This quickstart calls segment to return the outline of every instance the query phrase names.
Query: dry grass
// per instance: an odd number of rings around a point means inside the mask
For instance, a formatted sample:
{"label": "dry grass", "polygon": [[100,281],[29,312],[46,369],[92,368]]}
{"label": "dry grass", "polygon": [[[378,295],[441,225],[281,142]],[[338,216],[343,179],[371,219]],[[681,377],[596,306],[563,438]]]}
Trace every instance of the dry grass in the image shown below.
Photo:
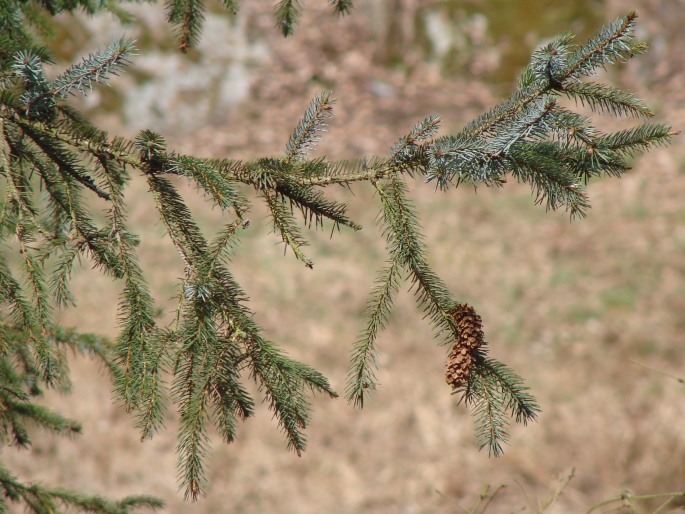
{"label": "dry grass", "polygon": [[[205,501],[185,505],[176,491],[174,415],[166,431],[151,442],[140,443],[128,417],[110,403],[109,385],[101,370],[85,359],[73,359],[75,392],[69,397],[47,396],[45,402],[84,422],[84,436],[68,441],[38,436],[32,453],[3,455],[23,477],[115,496],[145,492],[165,498],[169,512],[302,513],[459,513],[475,503],[485,484],[509,484],[494,500],[488,512],[536,512],[536,498],[544,498],[556,477],[574,467],[577,475],[547,512],[576,513],[627,488],[639,493],[685,490],[685,386],[647,367],[685,377],[685,168],[680,140],[674,147],[649,153],[625,179],[599,181],[590,187],[594,207],[585,221],[570,223],[566,217],[533,206],[527,189],[514,183],[497,190],[459,188],[443,195],[420,183],[413,187],[435,267],[459,299],[473,304],[482,315],[492,354],[524,375],[544,408],[539,424],[514,428],[505,456],[493,461],[475,447],[469,413],[454,402],[443,379],[445,349],[436,346],[409,293],[401,294],[389,327],[381,337],[381,387],[364,411],[355,411],[343,402],[315,398],[308,452],[300,459],[288,453],[265,405],[241,428],[237,442],[228,448],[217,439],[211,455],[211,488]],[[337,390],[343,392],[348,353],[361,325],[359,319],[375,272],[385,257],[374,221],[377,208],[365,187],[354,187],[352,193],[336,193],[350,202],[353,217],[366,228],[361,233],[311,234],[315,271],[305,269],[275,243],[262,211],[257,208],[234,259],[234,271],[254,300],[251,304],[269,337],[328,376]],[[340,114],[327,153],[340,156],[384,151],[419,115],[439,111],[456,127],[479,110],[490,97],[480,84],[442,80],[429,72],[415,77],[441,86],[435,97],[425,97],[389,71],[378,71],[400,88],[393,104],[374,101],[367,89],[335,75]],[[300,105],[287,105],[272,124],[250,104],[237,114],[232,126],[270,126],[256,146],[230,128],[212,127],[195,138],[178,138],[175,147],[207,154],[251,155],[279,150],[289,131],[285,122],[299,115]],[[168,309],[181,269],[158,221],[154,222],[144,186],[134,183],[129,200],[132,222],[139,228],[143,241],[141,257],[153,289]],[[661,116],[680,128],[685,121],[683,94],[676,77],[682,78],[682,36],[675,32],[663,34],[672,44],[655,57],[671,62],[659,85],[645,82],[645,67],[616,77],[659,106]],[[84,267],[74,279],[81,307],[62,314],[62,322],[90,331],[114,334],[116,294],[103,278]],[[217,226],[219,216],[188,192],[196,214],[205,227]],[[277,67],[284,62],[276,53],[267,84],[274,84],[274,75],[286,85],[297,81]],[[316,35],[303,29],[302,52]],[[364,55],[358,57],[356,78],[364,73]],[[257,101],[278,102],[274,92],[262,95]],[[306,93],[299,91],[297,103],[306,104]],[[382,121],[380,135],[369,132]],[[363,30],[363,20],[349,30]]]}

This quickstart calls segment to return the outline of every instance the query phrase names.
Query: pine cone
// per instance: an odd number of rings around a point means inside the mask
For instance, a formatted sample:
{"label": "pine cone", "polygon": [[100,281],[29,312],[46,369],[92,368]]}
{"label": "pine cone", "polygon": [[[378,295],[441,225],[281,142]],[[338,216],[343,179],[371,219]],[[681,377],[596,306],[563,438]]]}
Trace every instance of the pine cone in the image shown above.
{"label": "pine cone", "polygon": [[454,344],[447,360],[446,381],[454,391],[467,383],[476,359],[476,355],[484,340],[481,318],[472,307],[467,304],[457,304],[452,311],[451,315],[458,329],[458,339]]}

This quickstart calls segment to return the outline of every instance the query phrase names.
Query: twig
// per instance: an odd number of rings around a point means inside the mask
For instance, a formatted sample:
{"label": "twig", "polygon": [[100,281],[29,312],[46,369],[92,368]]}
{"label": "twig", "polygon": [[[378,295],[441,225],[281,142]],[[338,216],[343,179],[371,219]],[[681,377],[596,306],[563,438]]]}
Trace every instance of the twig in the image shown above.
{"label": "twig", "polygon": [[685,378],[681,377],[647,365],[638,362],[633,360],[629,360],[630,363],[643,368],[654,372],[672,379],[682,384],[685,384]]}

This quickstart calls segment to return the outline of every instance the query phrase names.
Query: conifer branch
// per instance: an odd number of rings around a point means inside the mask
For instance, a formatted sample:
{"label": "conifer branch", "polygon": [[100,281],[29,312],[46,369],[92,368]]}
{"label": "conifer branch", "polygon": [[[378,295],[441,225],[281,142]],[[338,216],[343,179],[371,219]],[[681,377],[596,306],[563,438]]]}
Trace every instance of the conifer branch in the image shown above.
{"label": "conifer branch", "polygon": [[597,68],[602,68],[607,64],[613,64],[617,62],[624,62],[637,54],[644,53],[648,47],[644,42],[634,40],[632,35],[637,16],[636,11],[631,11],[625,16],[617,19],[601,29],[596,35],[570,55],[565,70],[559,78],[560,82],[585,75],[593,74]]}
{"label": "conifer branch", "polygon": [[274,230],[278,230],[286,247],[290,247],[297,259],[301,261],[309,268],[313,268],[314,263],[302,252],[301,247],[308,244],[302,235],[292,215],[281,200],[274,194],[268,191],[264,191],[263,196],[269,208],[274,225]]}
{"label": "conifer branch", "polygon": [[22,93],[21,100],[25,107],[24,111],[26,116],[33,119],[41,119],[50,117],[56,104],[56,102],[51,92],[51,85],[44,72],[41,56],[37,55],[32,49],[27,51],[19,51],[16,55],[12,67],[14,74],[18,77],[23,80],[24,92]]}
{"label": "conifer branch", "polygon": [[[535,397],[528,392],[529,388],[525,386],[522,378],[504,364],[498,361],[481,355],[476,362],[476,375],[479,375],[480,379],[488,381],[492,380],[499,389],[502,395],[504,407],[515,417],[516,422],[526,424],[532,421],[536,421],[540,411],[540,407],[537,403]],[[465,398],[470,394],[468,391]]]}
{"label": "conifer branch", "polygon": [[95,83],[106,83],[110,75],[116,76],[125,67],[130,64],[129,58],[135,50],[134,42],[122,39],[112,43],[103,50],[99,50],[95,54],[91,54],[80,63],[72,66],[54,80],[50,88],[49,95],[65,98],[75,90],[81,94],[85,95],[92,90]]}
{"label": "conifer branch", "polygon": [[[328,91],[314,98],[287,142],[284,156],[243,161],[179,155],[156,133],[145,129],[133,141],[108,135],[61,101],[72,93],[84,93],[125,68],[134,46],[122,39],[71,67],[54,81],[48,80],[43,64],[51,64],[48,50],[36,48],[24,22],[29,6],[0,5],[6,30],[0,36],[0,178],[4,197],[0,204],[0,233],[20,251],[17,260],[0,254],[0,302],[6,318],[0,324],[0,443],[29,446],[28,421],[59,432],[75,432],[77,425],[32,403],[43,387],[69,387],[65,348],[97,356],[113,375],[116,396],[133,415],[144,439],[163,428],[166,405],[173,402],[181,413],[178,437],[179,481],[189,499],[201,497],[207,485],[206,463],[211,423],[227,443],[234,441],[239,422],[254,414],[255,403],[242,381],[246,372],[256,381],[286,437],[288,446],[299,455],[306,447],[305,429],[310,417],[309,391],[337,396],[323,374],[293,359],[265,337],[246,304],[248,298],[233,275],[230,256],[251,201],[245,191],[251,189],[266,204],[280,238],[309,268],[313,265],[301,248],[307,244],[293,213],[300,209],[306,226],[317,228],[326,220],[358,230],[362,228],[348,217],[347,205],[324,194],[323,187],[368,182],[375,188],[382,206],[380,218],[390,260],[377,277],[365,314],[365,325],[353,349],[346,387],[347,400],[360,408],[377,383],[377,337],[388,321],[402,275],[405,271],[418,304],[443,340],[453,345],[448,361],[447,381],[473,411],[478,443],[497,456],[508,437],[508,415],[523,423],[537,419],[539,407],[517,374],[485,354],[480,317],[467,305],[454,303],[449,290],[429,264],[420,224],[403,179],[421,177],[443,189],[466,182],[500,187],[508,175],[531,185],[536,202],[580,216],[590,207],[584,184],[594,176],[625,174],[634,155],[669,142],[677,132],[665,125],[644,125],[607,134],[595,129],[592,118],[560,106],[557,99],[563,95],[600,114],[649,118],[653,112],[634,94],[586,79],[601,67],[627,60],[646,46],[633,38],[634,12],[607,25],[586,44],[574,48],[572,34],[561,35],[537,51],[520,76],[515,93],[456,133],[436,137],[440,119],[434,115],[419,122],[391,148],[389,156],[340,161],[308,157],[322,136],[332,115],[332,99]],[[175,321],[167,328],[158,326],[154,303],[137,256],[138,237],[127,227],[125,193],[129,172],[139,172],[147,181],[157,211],[184,266]],[[89,260],[123,285],[118,308],[119,333],[113,347],[100,339],[63,329],[54,323],[52,307],[72,305],[76,300],[69,289],[72,267],[81,258]],[[132,499],[115,502],[20,484],[0,464],[0,501],[21,502],[37,512],[54,511],[60,503],[98,512],[125,512],[133,505],[159,506],[153,501]],[[207,240],[169,176],[183,176],[222,209],[233,213],[211,240]],[[167,0],[167,16],[178,27],[181,51],[197,43],[205,12],[202,0]],[[275,9],[276,24],[289,36],[301,15],[302,1],[280,0]],[[76,0],[68,5],[46,0],[42,4],[51,13],[76,9],[119,11],[113,3]],[[328,0],[337,15],[351,10],[352,0]],[[104,208],[104,223],[88,203],[92,192]],[[228,10],[238,10],[238,0],[223,0]]]}
{"label": "conifer branch", "polygon": [[118,311],[118,320],[120,332],[116,342],[116,351],[117,361],[124,371],[115,385],[116,397],[122,401],[127,410],[133,410],[139,399],[145,402],[148,395],[157,395],[156,390],[147,388],[146,383],[151,373],[155,373],[161,356],[149,346],[154,341],[157,328],[154,318],[154,304],[133,251],[129,235],[124,233],[119,236],[117,248],[123,271],[124,286],[121,296]]}
{"label": "conifer branch", "polygon": [[55,341],[61,345],[69,347],[73,352],[95,358],[101,362],[109,372],[112,378],[116,380],[122,373],[122,369],[115,361],[112,356],[112,344],[110,340],[104,337],[92,334],[83,333],[79,333],[72,329],[66,329],[57,325],[54,330],[54,335]]}
{"label": "conifer branch", "polygon": [[565,86],[563,91],[565,95],[577,101],[583,106],[587,105],[595,111],[616,116],[652,117],[654,114],[650,108],[644,104],[644,102],[629,91],[620,90],[604,84],[591,82],[587,83],[578,82],[576,83],[570,83]]}
{"label": "conifer branch", "polygon": [[167,20],[173,25],[177,25],[177,36],[179,40],[179,51],[184,52],[197,45],[202,28],[204,20],[204,5],[202,0],[166,0],[165,5],[167,13]]}
{"label": "conifer branch", "polygon": [[382,213],[387,246],[393,263],[397,263],[406,269],[410,275],[412,287],[416,287],[415,294],[418,306],[424,309],[425,314],[439,331],[451,333],[453,338],[459,337],[449,312],[454,302],[446,286],[429,265],[425,257],[425,246],[421,237],[417,217],[410,202],[406,196],[406,185],[397,178],[392,178],[382,185],[374,184],[383,205]]}
{"label": "conifer branch", "polygon": [[311,368],[289,358],[267,341],[258,336],[253,336],[247,342],[251,360],[250,365],[253,376],[259,380],[260,387],[266,395],[270,408],[274,411],[278,418],[279,425],[285,433],[288,441],[288,447],[300,456],[306,448],[306,439],[302,431],[308,426],[310,407],[302,387],[306,385],[315,390],[326,393],[331,398],[337,397],[325,377]]}
{"label": "conifer branch", "polygon": [[456,184],[466,181],[490,185],[500,183],[504,175],[508,170],[506,164],[506,157],[494,148],[490,148],[486,140],[458,134],[454,136],[444,136],[437,139],[431,144],[427,152],[427,169],[426,178],[427,182],[436,182],[439,187],[444,190],[456,180]]}
{"label": "conifer branch", "polygon": [[379,272],[365,312],[367,323],[365,328],[353,348],[347,379],[347,390],[346,399],[356,407],[363,408],[367,390],[375,390],[377,383],[375,372],[377,368],[377,352],[376,339],[379,332],[385,328],[393,305],[393,297],[399,288],[400,272],[400,264],[394,260]]}
{"label": "conifer branch", "polygon": [[663,146],[667,145],[672,137],[679,133],[668,126],[661,124],[644,124],[637,127],[623,130],[609,134],[600,136],[593,140],[592,147],[595,152],[609,151],[623,157],[633,157],[644,152],[653,147]]}
{"label": "conifer branch", "polygon": [[313,219],[316,227],[323,226],[323,220],[328,219],[333,220],[335,229],[339,225],[347,226],[358,232],[362,227],[347,217],[346,213],[347,209],[347,205],[341,202],[328,200],[323,193],[308,186],[303,187],[294,181],[292,184],[285,183],[276,188],[277,195],[280,196],[282,201],[288,200],[299,208],[307,225],[310,226]]}
{"label": "conifer branch", "polygon": [[35,329],[35,316],[30,304],[25,298],[20,284],[14,277],[5,259],[4,255],[0,254],[0,298],[10,303],[11,322],[20,326],[32,336]]}
{"label": "conifer branch", "polygon": [[85,248],[85,244],[69,244],[65,241],[61,241],[60,244],[62,251],[57,260],[51,281],[50,286],[53,292],[54,300],[58,307],[65,308],[76,305],[76,301],[69,288],[68,284],[71,278],[71,274],[75,261],[80,258]]}
{"label": "conifer branch", "polygon": [[34,142],[48,158],[51,161],[55,163],[60,171],[67,174],[86,187],[94,192],[101,198],[108,200],[110,199],[109,195],[98,187],[83,167],[79,166],[79,158],[62,145],[51,140],[36,132],[32,131],[30,127],[25,127],[24,129]]}
{"label": "conifer branch", "polygon": [[61,489],[51,489],[39,484],[25,484],[19,481],[7,468],[0,464],[0,490],[2,491],[0,503],[0,509],[4,510],[7,506],[7,501],[14,503],[22,502],[27,512],[34,514],[56,513],[61,511],[58,505],[63,505],[70,510],[75,509],[79,511],[101,514],[132,514],[140,509],[149,509],[156,510],[164,507],[164,503],[156,498],[145,496],[130,496],[118,501],[111,501],[99,496],[90,496]]}
{"label": "conifer branch", "polygon": [[376,158],[371,160],[363,159],[349,161],[329,162],[325,163],[324,172],[309,176],[303,176],[297,179],[304,185],[325,187],[331,185],[347,185],[356,182],[367,182],[380,180],[394,174],[398,171],[394,162],[388,159]]}
{"label": "conifer branch", "polygon": [[10,396],[3,396],[2,403],[8,411],[12,412],[13,422],[16,426],[12,427],[14,431],[24,430],[23,426],[25,422],[30,421],[49,429],[62,435],[69,434],[76,434],[81,432],[81,425],[77,422],[64,417],[55,412],[40,406],[24,401],[18,401]]}
{"label": "conifer branch", "polygon": [[187,305],[179,335],[179,355],[173,389],[179,404],[180,420],[177,451],[178,459],[179,477],[185,489],[185,498],[195,500],[203,493],[207,484],[206,472],[204,463],[208,442],[207,427],[209,396],[209,384],[206,376],[212,366],[204,361],[210,349],[217,344],[217,328],[213,318],[214,305],[211,297],[200,290],[195,290],[193,295],[186,290]]}
{"label": "conifer branch", "polygon": [[294,28],[298,23],[301,17],[302,6],[300,0],[279,0],[278,4],[276,5],[274,14],[277,28],[281,31],[284,37],[288,37],[292,35],[294,31]]}
{"label": "conifer branch", "polygon": [[496,457],[500,456],[503,451],[502,445],[508,443],[509,437],[507,418],[502,397],[491,383],[486,382],[478,373],[474,373],[469,383],[468,392],[463,398],[470,405],[475,425],[475,432],[476,441],[480,450],[488,446],[488,455]]}
{"label": "conifer branch", "polygon": [[203,255],[207,247],[198,227],[192,220],[192,216],[182,199],[170,182],[163,177],[153,174],[148,174],[147,178],[157,209],[160,214],[169,236],[182,259],[187,269],[193,269],[192,263]]}
{"label": "conifer branch", "polygon": [[211,384],[211,395],[217,414],[215,424],[225,442],[230,443],[235,440],[237,425],[237,418],[243,421],[254,414],[254,402],[247,391],[239,381],[239,375],[236,363],[240,362],[246,356],[240,349],[240,338],[229,332],[218,344],[219,351],[215,360],[216,364],[212,375],[209,380]]}
{"label": "conifer branch", "polygon": [[104,269],[117,278],[121,276],[118,260],[108,247],[106,240],[106,234],[96,229],[94,224],[81,205],[78,187],[70,174],[62,173],[52,162],[48,161],[30,146],[23,143],[16,144],[10,141],[14,154],[23,158],[37,170],[55,209],[67,219],[71,225],[71,229],[75,232],[79,239],[83,240],[98,266]]}
{"label": "conifer branch", "polygon": [[235,182],[229,175],[219,173],[210,161],[189,156],[172,157],[167,172],[190,178],[209,195],[222,210],[233,208],[237,216],[241,218],[249,210],[249,202],[245,196],[237,190]]}
{"label": "conifer branch", "polygon": [[317,95],[311,102],[304,115],[291,135],[286,148],[285,164],[289,164],[300,160],[313,150],[321,138],[318,133],[325,131],[327,126],[326,120],[333,117],[332,110],[332,105],[335,100],[331,98],[331,91],[324,91]]}
{"label": "conifer branch", "polygon": [[350,13],[353,7],[353,0],[329,0],[329,2],[333,7],[336,13],[337,14],[342,16],[346,15]]}
{"label": "conifer branch", "polygon": [[549,143],[539,143],[519,146],[511,151],[512,174],[520,181],[529,183],[532,187],[537,203],[545,201],[548,210],[556,210],[560,207],[565,207],[570,213],[571,217],[584,216],[589,206],[588,197],[582,185],[578,182],[578,178],[559,156],[554,145]]}
{"label": "conifer branch", "polygon": [[578,80],[581,76],[590,74],[598,67],[626,60],[635,54],[644,52],[646,48],[644,44],[633,40],[631,34],[637,15],[634,11],[606,26],[593,38],[568,57],[568,62],[564,63],[563,55],[570,40],[568,36],[559,38],[548,49],[550,57],[561,57],[555,60],[557,72],[554,77],[549,75],[549,66],[543,70],[530,68],[532,73],[527,81],[528,85],[514,93],[511,98],[470,124],[464,129],[463,134],[471,137],[486,134],[525,108],[532,102],[546,94],[555,92],[560,89],[563,91],[566,81]]}
{"label": "conifer branch", "polygon": [[131,150],[133,143],[122,138],[115,138],[109,141],[101,137],[101,132],[96,130],[85,132],[83,126],[79,127],[65,119],[54,126],[48,125],[42,121],[29,119],[16,112],[6,113],[8,106],[0,104],[0,112],[7,121],[11,121],[24,129],[28,128],[49,139],[65,143],[89,154],[94,155],[105,156],[124,165],[128,165],[139,170],[144,164],[138,153]]}
{"label": "conifer branch", "polygon": [[33,344],[39,368],[43,379],[48,387],[66,386],[66,378],[63,374],[63,368],[60,364],[59,349],[53,346],[49,340],[50,334],[54,331],[52,319],[52,311],[49,299],[49,294],[43,268],[34,258],[24,241],[22,234],[18,231],[18,239],[20,243],[23,260],[23,267],[25,278],[33,300],[33,308],[37,325],[37,331],[33,340]]}
{"label": "conifer branch", "polygon": [[[170,357],[177,343],[176,333],[172,331],[162,331],[158,330],[151,335],[146,344],[146,361],[142,369],[142,383],[140,384],[141,398],[137,406],[137,414],[136,427],[141,431],[141,441],[150,438],[164,427],[164,416],[169,400],[166,394],[166,383],[164,376],[171,368],[171,361]],[[125,402],[128,395],[124,395]]]}
{"label": "conifer branch", "polygon": [[414,126],[408,135],[402,137],[396,145],[391,149],[391,155],[396,163],[410,162],[414,156],[417,146],[420,142],[427,141],[437,133],[441,120],[439,116],[428,116]]}
{"label": "conifer branch", "polygon": [[223,3],[226,8],[231,14],[236,15],[238,12],[239,8],[239,4],[238,0],[223,0]]}
{"label": "conifer branch", "polygon": [[149,291],[135,253],[136,237],[127,230],[121,178],[122,169],[113,162],[109,162],[105,156],[98,156],[112,200],[110,213],[112,229],[110,235],[121,264],[124,286],[120,299],[118,314],[120,332],[116,342],[115,353],[118,363],[122,368],[122,372],[115,377],[115,394],[127,410],[132,410],[139,401],[140,405],[138,424],[145,427],[143,431],[144,437],[149,433],[161,422],[164,400],[159,390],[160,361],[165,357],[164,346],[155,344],[158,340],[157,328],[154,318],[154,301]]}

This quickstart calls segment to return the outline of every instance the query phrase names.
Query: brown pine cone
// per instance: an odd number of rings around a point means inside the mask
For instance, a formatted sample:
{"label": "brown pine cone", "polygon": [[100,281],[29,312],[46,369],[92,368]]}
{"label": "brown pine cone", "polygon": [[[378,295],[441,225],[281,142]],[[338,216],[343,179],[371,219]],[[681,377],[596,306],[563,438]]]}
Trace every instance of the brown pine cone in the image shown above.
{"label": "brown pine cone", "polygon": [[452,311],[451,315],[458,329],[458,339],[454,344],[447,360],[446,381],[454,391],[467,383],[474,364],[476,355],[484,340],[481,318],[472,307],[467,304],[457,304]]}

